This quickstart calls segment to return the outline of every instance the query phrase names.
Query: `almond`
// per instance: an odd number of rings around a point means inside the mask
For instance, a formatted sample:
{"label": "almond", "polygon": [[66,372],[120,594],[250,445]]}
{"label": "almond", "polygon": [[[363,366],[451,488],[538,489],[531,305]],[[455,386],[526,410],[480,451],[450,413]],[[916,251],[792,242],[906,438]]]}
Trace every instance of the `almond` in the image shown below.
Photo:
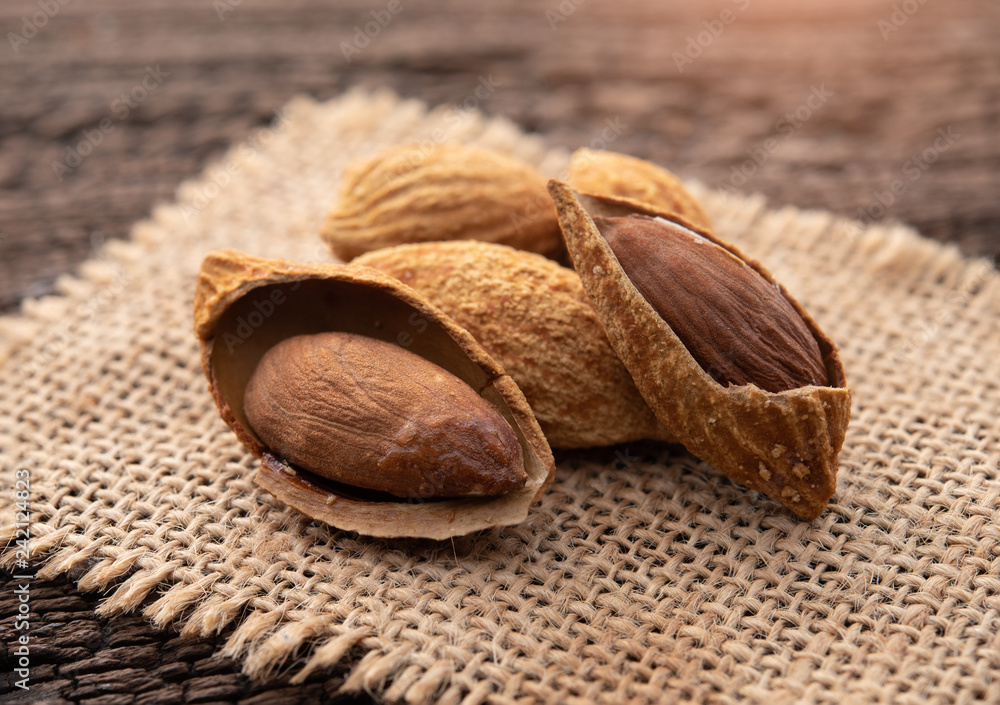
{"label": "almond", "polygon": [[346,261],[373,249],[408,243],[463,239],[471,239],[503,244],[556,258],[563,252],[561,236],[554,208],[543,177],[529,165],[498,152],[476,147],[449,144],[431,145],[409,144],[388,147],[370,159],[350,165],[346,168],[338,200],[323,228],[322,236],[337,257]]}
{"label": "almond", "polygon": [[[611,345],[658,419],[688,450],[738,482],[774,497],[802,518],[818,517],[836,489],[837,460],[850,418],[851,396],[836,346],[764,267],[730,244],[673,214],[627,200],[576,194],[565,184],[553,180],[550,185],[573,264],[607,332]],[[603,222],[606,230],[637,228],[640,249],[619,246],[622,260],[598,227]],[[746,290],[757,300],[751,313],[740,299]],[[714,370],[694,355],[722,360]],[[800,322],[820,353],[801,337]],[[731,383],[737,374],[748,378],[744,384]],[[638,227],[627,225],[634,216],[641,216]],[[666,225],[650,222],[657,217],[670,222]],[[682,251],[701,248],[696,256]],[[784,389],[768,392],[766,385]],[[775,359],[766,360],[769,347]]]}
{"label": "almond", "polygon": [[244,407],[251,427],[269,448],[296,465],[332,481],[403,497],[493,496],[523,488],[526,476],[516,434],[493,407],[462,380],[442,368],[392,343],[350,333],[327,332],[290,337],[266,351],[249,381],[244,394]]}
{"label": "almond", "polygon": [[782,292],[736,255],[695,232],[668,220],[641,215],[620,217],[594,217],[594,222],[633,284],[670,327],[701,366],[721,385],[753,384],[772,393],[810,385],[827,385],[827,375],[817,341]]}
{"label": "almond", "polygon": [[394,276],[430,300],[472,334],[503,367],[523,392],[551,446],[569,448],[617,444],[643,439],[671,440],[670,436],[646,404],[624,366],[619,361],[575,271],[535,254],[489,243],[462,241],[405,245],[368,252],[354,261]]}
{"label": "almond", "polygon": [[209,253],[202,263],[194,298],[194,321],[209,389],[223,420],[260,463],[253,482],[293,509],[336,528],[373,536],[442,539],[523,521],[555,475],[552,453],[521,391],[495,360],[463,328],[411,288],[372,268],[339,264],[306,264],[260,258],[226,250]]}

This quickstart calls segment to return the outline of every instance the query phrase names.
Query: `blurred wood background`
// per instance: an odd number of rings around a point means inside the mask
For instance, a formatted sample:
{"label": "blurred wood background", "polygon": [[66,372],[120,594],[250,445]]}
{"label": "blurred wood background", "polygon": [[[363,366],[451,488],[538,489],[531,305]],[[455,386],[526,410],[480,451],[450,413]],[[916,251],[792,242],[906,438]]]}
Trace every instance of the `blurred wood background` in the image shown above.
{"label": "blurred wood background", "polygon": [[[386,87],[433,104],[464,104],[484,81],[495,88],[478,106],[566,147],[601,146],[650,158],[712,186],[764,193],[773,204],[821,208],[868,221],[904,220],[929,236],[997,260],[1000,245],[1000,5],[986,0],[842,0],[681,0],[494,0],[488,3],[396,0],[289,0],[280,4],[257,0],[4,0],[0,13],[0,311],[14,311],[22,299],[51,293],[56,276],[70,271],[106,239],[127,236],[130,226],[227,148],[273,118],[274,111],[298,92],[326,99],[354,86]],[[102,596],[77,592],[70,581],[35,582],[33,604],[43,625],[34,632],[32,691],[14,691],[10,676],[13,646],[5,640],[0,656],[0,698],[6,702],[86,703],[333,702],[340,675],[327,673],[301,688],[288,688],[284,680],[249,685],[231,663],[208,658],[225,638],[190,641],[152,630],[138,617],[101,620],[92,613]],[[0,627],[10,628],[16,608],[9,576],[0,585]]]}

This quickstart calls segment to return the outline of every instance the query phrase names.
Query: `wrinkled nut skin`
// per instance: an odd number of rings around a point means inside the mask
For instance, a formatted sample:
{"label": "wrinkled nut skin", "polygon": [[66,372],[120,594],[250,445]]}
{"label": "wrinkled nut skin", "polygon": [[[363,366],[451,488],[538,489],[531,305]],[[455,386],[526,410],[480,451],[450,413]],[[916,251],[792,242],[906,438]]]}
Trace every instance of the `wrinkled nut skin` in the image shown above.
{"label": "wrinkled nut skin", "polygon": [[371,159],[348,165],[337,201],[328,217],[321,234],[336,256],[347,262],[367,251],[407,243],[464,239],[473,239],[503,244],[552,257],[563,255],[563,246],[554,207],[546,189],[545,179],[529,165],[497,152],[467,145],[442,144],[438,145],[397,145],[388,147]]}
{"label": "wrinkled nut skin", "polygon": [[615,354],[576,273],[538,255],[488,243],[461,241],[399,246],[370,252],[358,258],[354,263],[381,270],[421,293],[464,327],[501,364],[523,392],[551,446],[565,448],[600,446],[645,439],[673,440],[644,401],[628,373]]}
{"label": "wrinkled nut skin", "polygon": [[659,211],[674,213],[699,228],[711,229],[711,222],[701,205],[685,187],[679,178],[668,170],[648,161],[615,152],[582,148],[573,153],[567,179],[570,188],[578,192],[627,199],[647,205]]}
{"label": "wrinkled nut skin", "polygon": [[588,196],[575,193],[565,184],[550,180],[549,187],[560,214],[561,224],[573,264],[608,334],[609,341],[659,420],[695,456],[704,460],[735,481],[775,498],[804,520],[819,517],[836,488],[837,460],[851,415],[851,390],[847,388],[837,348],[796,300],[787,294],[762,265],[706,230],[698,230],[692,223],[677,221],[739,258],[785,295],[818,344],[826,372],[825,385],[810,385],[776,393],[768,392],[755,385],[723,386],[713,379],[631,281],[592,219],[596,216],[619,217],[636,214],[674,219],[677,215],[642,206],[630,200]]}
{"label": "wrinkled nut skin", "polygon": [[493,496],[524,488],[526,476],[516,434],[498,412],[466,383],[440,367],[391,343],[350,333],[330,332],[288,338],[264,353],[245,390],[244,406],[251,427],[270,449],[301,468],[336,482],[405,497]]}
{"label": "wrinkled nut skin", "polygon": [[721,385],[753,384],[769,392],[780,392],[805,386],[827,384],[827,374],[817,342],[787,298],[749,265],[729,251],[677,223],[641,215],[619,217],[594,216],[594,222],[616,256],[626,275],[658,314],[664,319],[699,364]]}

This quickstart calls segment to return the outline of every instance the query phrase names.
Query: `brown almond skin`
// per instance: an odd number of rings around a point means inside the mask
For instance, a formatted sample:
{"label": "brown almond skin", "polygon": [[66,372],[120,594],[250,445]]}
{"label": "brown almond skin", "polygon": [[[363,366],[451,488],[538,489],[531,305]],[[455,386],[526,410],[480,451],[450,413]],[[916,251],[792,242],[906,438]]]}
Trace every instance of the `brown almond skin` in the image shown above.
{"label": "brown almond skin", "polygon": [[622,217],[594,217],[594,222],[633,284],[682,341],[696,361],[721,385],[754,385],[774,393],[810,385],[825,386],[829,380],[817,341],[788,300],[758,273],[735,255],[683,226],[641,214]]}
{"label": "brown almond skin", "polygon": [[466,383],[432,362],[390,343],[350,333],[327,332],[288,338],[264,353],[246,388],[243,402],[250,425],[270,449],[305,470],[337,482],[407,498],[495,496],[523,488],[527,477],[517,436],[495,408]]}

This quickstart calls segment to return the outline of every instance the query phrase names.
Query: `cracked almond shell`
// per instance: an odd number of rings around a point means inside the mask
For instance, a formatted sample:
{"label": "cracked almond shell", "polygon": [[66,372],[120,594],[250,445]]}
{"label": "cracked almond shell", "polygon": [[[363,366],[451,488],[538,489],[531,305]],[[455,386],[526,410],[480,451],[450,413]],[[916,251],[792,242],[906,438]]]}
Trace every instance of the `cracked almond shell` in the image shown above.
{"label": "cracked almond shell", "polygon": [[370,159],[352,163],[345,170],[337,201],[320,234],[336,256],[346,262],[370,250],[407,243],[468,239],[499,243],[552,257],[562,256],[562,238],[545,179],[531,166],[504,154],[483,148],[457,144],[408,144],[388,146]]}
{"label": "cracked almond shell", "polygon": [[[836,488],[837,459],[850,417],[851,392],[847,387],[837,348],[796,300],[786,293],[763,266],[701,227],[633,201],[576,194],[562,182],[550,181],[550,190],[556,203],[563,232],[573,263],[618,355],[657,417],[693,455],[705,460],[737,482],[775,498],[799,516],[808,520],[820,515]],[[819,345],[828,377],[829,386],[807,386],[776,393],[767,392],[754,385],[721,386],[696,362],[679,338],[636,289],[593,222],[591,215],[614,217],[632,214],[658,216],[679,223],[742,259],[782,293],[800,315]]]}
{"label": "cracked almond shell", "polygon": [[[349,265],[306,265],[258,258],[232,251],[215,251],[204,259],[198,279],[194,308],[195,331],[201,345],[202,363],[213,398],[225,423],[262,463],[254,482],[296,510],[332,526],[371,536],[443,539],[483,529],[520,523],[554,475],[554,462],[548,445],[518,386],[468,332],[410,288],[377,270]],[[340,330],[398,344],[456,375],[492,404],[516,433],[528,478],[524,488],[496,497],[476,497],[418,502],[397,499],[327,482],[274,456],[249,426],[242,399],[248,381],[264,353],[279,342],[296,335]]]}
{"label": "cracked almond shell", "polygon": [[624,198],[644,204],[661,212],[665,211],[679,215],[685,220],[702,229],[711,229],[711,222],[701,205],[672,172],[651,162],[615,152],[580,148],[572,156],[567,180],[570,187],[577,192],[617,198]]}
{"label": "cracked almond shell", "polygon": [[541,256],[500,245],[470,241],[459,241],[397,246],[373,251],[359,257],[354,263],[383,271],[413,288],[457,321],[501,364],[523,392],[551,446],[571,448],[616,444],[643,439],[673,440],[649,408],[609,344],[603,328],[575,272]]}

